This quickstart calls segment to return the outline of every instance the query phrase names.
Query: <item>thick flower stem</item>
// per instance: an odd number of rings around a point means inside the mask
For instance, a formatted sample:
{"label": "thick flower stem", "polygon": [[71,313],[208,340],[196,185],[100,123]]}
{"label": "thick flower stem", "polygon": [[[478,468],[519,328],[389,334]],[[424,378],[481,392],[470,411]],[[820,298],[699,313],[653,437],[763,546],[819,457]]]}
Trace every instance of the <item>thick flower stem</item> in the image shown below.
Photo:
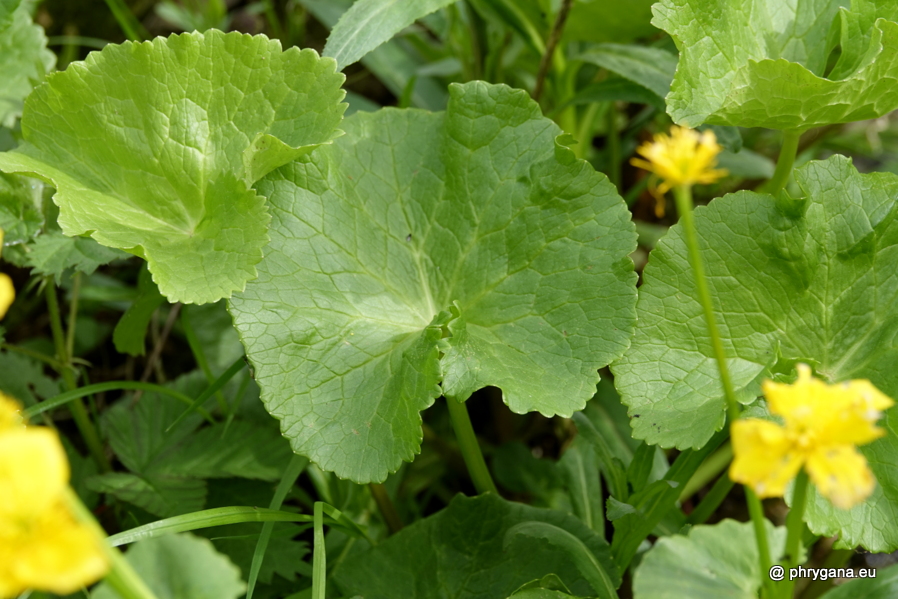
{"label": "thick flower stem", "polygon": [[[804,515],[807,499],[809,480],[805,471],[801,470],[795,480],[793,492],[792,505],[786,519],[787,535],[785,549],[785,555],[786,563],[784,567],[786,571],[799,565],[801,541],[804,533]],[[785,598],[791,598],[794,582],[786,580],[782,585],[785,587],[781,596]]]}
{"label": "thick flower stem", "polygon": [[777,196],[785,187],[791,175],[797,154],[801,131],[788,130],[784,132],[783,143],[774,174],[767,184],[765,189],[772,195]]}
{"label": "thick flower stem", "polygon": [[[52,277],[47,277],[45,290],[52,334],[57,354],[56,358],[62,367],[59,372],[63,379],[69,391],[77,390],[77,382],[71,367],[71,356],[68,351],[66,335],[63,330],[58,300]],[[70,403],[69,408],[75,422],[91,454],[103,472],[111,471],[111,465],[106,455],[97,430],[87,412],[85,405],[80,398]]]}
{"label": "thick flower stem", "polygon": [[92,529],[104,545],[104,549],[110,564],[110,570],[104,580],[124,599],[157,599],[156,595],[152,592],[119,551],[111,546],[105,541],[106,533],[94,518],[90,511],[86,508],[77,495],[69,487],[66,491],[66,498],[70,508],[78,521]]}
{"label": "thick flower stem", "polygon": [[490,491],[498,496],[498,491],[486,465],[483,455],[473,429],[466,405],[448,396],[446,402],[448,407],[453,428],[459,443],[460,449],[475,488],[479,495]]}
{"label": "thick flower stem", "polygon": [[712,301],[705,274],[693,217],[693,204],[691,186],[679,186],[674,188],[674,194],[689,253],[689,259],[711,341],[712,349],[717,363],[727,407],[728,418],[730,423],[734,422],[739,417],[740,409],[733,387],[729,373],[723,346],[714,314]]}
{"label": "thick flower stem", "polygon": [[[679,186],[674,188],[674,194],[689,254],[690,263],[711,341],[712,349],[717,363],[727,407],[728,419],[731,424],[739,418],[740,407],[733,388],[722,343],[714,315],[712,301],[705,274],[693,218],[693,202],[690,186]],[[746,486],[745,491],[755,532],[762,575],[764,579],[764,586],[768,587],[768,597],[772,597],[769,592],[770,579],[766,577],[772,565],[766,531],[762,505],[756,495]]]}

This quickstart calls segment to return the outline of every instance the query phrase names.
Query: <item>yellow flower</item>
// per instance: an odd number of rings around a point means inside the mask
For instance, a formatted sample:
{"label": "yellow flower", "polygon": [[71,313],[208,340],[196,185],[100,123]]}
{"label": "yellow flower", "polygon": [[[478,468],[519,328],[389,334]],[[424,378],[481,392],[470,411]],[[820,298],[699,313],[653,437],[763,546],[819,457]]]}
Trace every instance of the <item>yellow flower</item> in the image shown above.
{"label": "yellow flower", "polygon": [[686,128],[675,126],[671,130],[671,135],[655,134],[653,142],[646,142],[637,148],[637,152],[647,159],[633,158],[631,164],[649,171],[662,180],[661,185],[649,187],[657,201],[655,212],[659,218],[663,216],[665,207],[664,194],[674,187],[713,183],[728,173],[724,170],[716,169],[716,156],[723,150],[717,142],[715,134],[710,130],[700,132]]}
{"label": "yellow flower", "polygon": [[65,452],[55,431],[44,427],[19,427],[18,405],[0,392],[0,516],[0,598],[14,597],[29,589],[44,590],[63,595],[74,592],[102,577],[110,567],[102,540],[92,529],[75,520],[65,496],[70,474]]}
{"label": "yellow flower", "polygon": [[865,379],[830,385],[812,377],[810,366],[798,364],[798,381],[790,385],[764,381],[763,388],[770,412],[783,418],[784,426],[761,419],[742,419],[732,423],[731,434],[735,458],[729,471],[733,480],[750,486],[760,497],[782,496],[787,485],[803,466],[817,489],[839,509],[848,509],[866,499],[875,488],[875,479],[864,457],[855,447],[871,442],[885,434],[884,430],[875,425],[884,411],[895,403]]}
{"label": "yellow flower", "polygon": [[[0,320],[4,317],[10,306],[13,302],[15,297],[15,290],[12,281],[7,275],[0,273]],[[3,235],[3,231],[0,229],[0,253],[2,253]]]}

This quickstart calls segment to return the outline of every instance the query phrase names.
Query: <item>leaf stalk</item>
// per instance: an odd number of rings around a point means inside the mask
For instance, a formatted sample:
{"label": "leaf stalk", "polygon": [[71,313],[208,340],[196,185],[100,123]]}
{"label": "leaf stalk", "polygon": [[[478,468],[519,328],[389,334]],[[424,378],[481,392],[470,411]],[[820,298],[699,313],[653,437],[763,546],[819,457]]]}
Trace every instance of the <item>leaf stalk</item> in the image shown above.
{"label": "leaf stalk", "polygon": [[774,174],[767,184],[767,190],[771,195],[778,196],[785,187],[792,173],[795,160],[797,155],[801,132],[793,130],[788,130],[784,132],[783,143]]}
{"label": "leaf stalk", "polygon": [[447,396],[446,401],[448,407],[453,428],[456,434],[460,449],[475,488],[479,495],[490,491],[498,496],[498,491],[487,467],[473,428],[466,404]]}

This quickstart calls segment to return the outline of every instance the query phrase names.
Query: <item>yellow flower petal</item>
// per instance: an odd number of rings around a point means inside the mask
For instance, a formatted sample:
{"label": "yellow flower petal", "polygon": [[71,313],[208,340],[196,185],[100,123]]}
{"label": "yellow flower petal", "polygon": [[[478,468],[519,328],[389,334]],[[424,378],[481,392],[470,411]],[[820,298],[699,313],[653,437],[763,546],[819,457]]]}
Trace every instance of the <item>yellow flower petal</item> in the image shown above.
{"label": "yellow flower petal", "polygon": [[108,558],[102,545],[103,541],[91,529],[76,522],[61,501],[52,508],[43,513],[39,521],[33,524],[27,537],[19,539],[15,553],[5,569],[0,565],[0,580],[6,579],[7,586],[18,585],[23,590],[29,588],[49,591],[58,594],[69,594],[96,581],[104,575],[109,568]]}
{"label": "yellow flower petal", "polygon": [[4,317],[15,298],[15,290],[12,281],[8,275],[0,273],[0,320]]}
{"label": "yellow flower petal", "polygon": [[830,385],[812,376],[810,366],[798,364],[798,381],[790,385],[765,381],[762,386],[771,412],[783,417],[787,426],[806,447],[820,444],[833,445],[859,445],[868,443],[882,436],[885,432],[874,425],[882,415],[882,411],[893,404],[892,400],[877,390],[868,380],[857,380],[839,384]]}
{"label": "yellow flower petal", "polygon": [[821,494],[839,509],[849,509],[868,498],[875,488],[875,479],[867,464],[865,457],[853,447],[845,445],[818,449],[808,457],[806,468],[810,478]]}
{"label": "yellow flower petal", "polygon": [[762,384],[762,389],[767,401],[769,409],[772,413],[779,415],[788,421],[797,420],[810,414],[811,408],[815,401],[814,396],[825,391],[826,385],[821,381],[814,378],[810,367],[805,364],[797,364],[796,369],[798,373],[798,379],[792,384],[777,383],[766,379]]}
{"label": "yellow flower petal", "polygon": [[0,391],[0,435],[7,429],[12,429],[17,427],[21,428],[22,421],[21,412],[21,406],[16,400]]}
{"label": "yellow flower petal", "polygon": [[734,422],[731,428],[731,437],[735,456],[730,469],[731,480],[750,486],[760,497],[782,496],[786,486],[797,474],[802,464],[802,456],[794,451],[784,428],[772,422],[758,419],[745,419]]}
{"label": "yellow flower petal", "polygon": [[[69,475],[69,469],[64,450],[56,432],[46,428],[7,427],[0,430],[0,597],[12,597],[30,588],[68,594],[99,579],[109,567],[103,545],[105,541],[90,528],[77,522],[68,507],[65,496]],[[18,405],[4,396],[0,400],[0,417],[8,421]]]}
{"label": "yellow flower petal", "polygon": [[650,171],[665,181],[664,190],[674,187],[713,183],[728,173],[724,170],[715,169],[717,155],[722,151],[713,132],[709,130],[701,133],[690,129],[674,126],[670,135],[656,134],[653,142],[645,142],[638,147],[636,152],[646,159],[638,158],[631,159],[631,165]]}
{"label": "yellow flower petal", "polygon": [[67,485],[70,473],[64,450],[56,432],[45,428],[5,430],[0,436],[0,517],[0,530],[9,522],[31,518],[55,505]]}

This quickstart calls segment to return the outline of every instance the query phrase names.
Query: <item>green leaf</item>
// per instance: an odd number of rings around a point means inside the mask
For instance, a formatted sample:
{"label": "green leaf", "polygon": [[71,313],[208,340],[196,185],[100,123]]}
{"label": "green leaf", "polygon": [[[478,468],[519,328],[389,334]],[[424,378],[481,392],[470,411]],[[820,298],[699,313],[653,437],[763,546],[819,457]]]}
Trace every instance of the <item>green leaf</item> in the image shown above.
{"label": "green leaf", "polygon": [[44,374],[44,365],[22,354],[5,351],[0,351],[0,371],[3,375],[0,379],[0,391],[18,400],[26,407],[34,406],[38,401],[56,396],[60,393],[60,382],[50,378]]}
{"label": "green leaf", "polygon": [[516,441],[503,444],[492,453],[490,468],[497,484],[502,488],[509,491],[528,495],[528,504],[532,505],[570,511],[571,505],[564,491],[562,477],[557,463],[552,460],[535,457],[529,448],[521,442]]}
{"label": "green leaf", "polygon": [[29,9],[30,3],[4,2],[0,10],[0,71],[3,75],[0,81],[0,125],[11,128],[15,125],[16,120],[22,113],[24,99],[30,94],[32,90],[55,66],[56,56],[47,47],[47,40],[42,27],[33,23]]}
{"label": "green leaf", "polygon": [[775,171],[775,163],[767,157],[744,148],[737,153],[726,151],[719,154],[717,158],[718,167],[727,171],[730,176],[751,179],[768,179],[772,177]]}
{"label": "green leaf", "polygon": [[105,246],[124,249],[146,258],[160,291],[172,301],[201,304],[229,296],[256,275],[255,265],[261,258],[269,219],[264,200],[249,187],[261,176],[334,138],[344,109],[341,74],[336,73],[333,60],[319,58],[314,51],[291,48],[283,53],[277,40],[211,31],[155,39],[151,42],[110,45],[52,77],[29,96],[22,125],[25,142],[14,151],[0,155],[0,170],[35,174],[56,186],[62,232],[71,236],[88,234]]}
{"label": "green leaf", "polygon": [[349,555],[333,575],[345,595],[362,594],[368,599],[392,598],[423,599],[450,597],[457,599],[491,599],[508,596],[526,583],[550,573],[556,574],[575,595],[587,596],[592,593],[590,586],[572,563],[570,556],[541,540],[519,536],[503,551],[503,539],[513,526],[526,522],[550,524],[572,535],[587,547],[590,554],[608,573],[614,587],[620,584],[620,575],[610,558],[609,547],[600,537],[572,516],[558,512],[506,501],[489,493],[473,498],[457,495],[448,507],[435,515],[414,523],[366,552]]}
{"label": "green leaf", "polygon": [[575,0],[564,29],[564,39],[569,41],[612,42],[626,43],[642,37],[650,36],[659,32],[651,24],[651,8],[655,0],[628,0],[624,2],[610,2],[603,0]]}
{"label": "green leaf", "polygon": [[108,493],[120,500],[133,504],[152,514],[162,517],[171,517],[200,510],[204,506],[207,492],[206,486],[202,480],[189,478],[152,474],[141,475],[119,472],[110,472],[91,477],[85,480],[86,488],[99,493]]}
{"label": "green leaf", "polygon": [[612,71],[640,85],[653,92],[663,99],[668,93],[677,68],[677,57],[664,50],[644,46],[612,44],[600,44],[592,46],[586,51],[579,55],[578,59]]}
{"label": "green leaf", "polygon": [[[272,481],[277,480],[290,458],[289,446],[277,432],[270,420],[264,424],[238,418],[229,422],[199,428],[203,418],[193,411],[172,427],[184,410],[184,406],[178,399],[147,392],[136,405],[129,399],[120,401],[104,412],[101,424],[117,457],[134,474],[114,473],[92,478],[89,483],[94,490],[112,493],[121,499],[133,503],[154,514],[164,517],[174,516],[201,509],[205,502],[207,484],[201,479],[239,477]],[[192,397],[198,396],[206,387],[205,377],[198,371],[177,380],[174,387]]]}
{"label": "green leaf", "polygon": [[18,8],[22,0],[0,0],[0,32],[6,29],[13,21],[13,16],[17,8]]}
{"label": "green leaf", "polygon": [[[758,553],[753,526],[750,522],[742,523],[731,520],[725,520],[712,526],[695,526],[686,536],[678,535],[661,538],[644,556],[634,575],[633,588],[635,599],[717,599],[723,597],[734,599],[757,599],[762,580],[768,576],[768,572],[760,572]],[[769,521],[765,521],[771,554],[775,556],[784,552],[786,532],[784,527],[775,528]]]}
{"label": "green leaf", "polygon": [[520,599],[554,599],[557,597],[570,597],[569,590],[560,578],[553,574],[549,574],[539,579],[534,580],[522,586],[510,596]]}
{"label": "green leaf", "polygon": [[0,228],[3,232],[3,239],[4,251],[8,251],[9,246],[21,246],[31,242],[40,231],[44,224],[44,216],[42,210],[44,185],[41,181],[21,176],[0,174]]}
{"label": "green leaf", "polygon": [[[416,77],[420,69],[428,64],[425,60],[403,45],[400,40],[394,39],[383,44],[361,58],[362,65],[376,76],[396,97],[400,97],[412,78]],[[412,106],[433,110],[445,110],[447,97],[445,85],[433,77],[419,77],[412,91]],[[334,27],[339,19],[353,5],[353,0],[299,0],[302,5],[319,21],[327,27]]]}
{"label": "green leaf", "polygon": [[[895,4],[887,1],[853,0],[851,10],[841,8],[847,0],[813,0],[795,3],[772,3],[765,0],[662,0],[655,8],[654,24],[671,34],[682,55],[667,103],[669,112],[676,122],[693,127],[703,123],[802,130],[829,124],[876,118],[898,108],[898,87],[895,80],[898,69],[898,25]],[[841,58],[832,73],[824,72],[833,45],[828,36],[836,15],[841,21]]]}
{"label": "green leaf", "polygon": [[628,497],[626,504],[611,497],[608,502],[608,519],[613,521],[615,532],[612,543],[612,548],[615,561],[622,569],[628,566],[642,543],[656,528],[663,519],[678,512],[676,503],[684,485],[692,476],[705,459],[722,441],[724,435],[720,434],[699,450],[688,450],[681,453],[661,480],[654,481]]}
{"label": "green leaf", "polygon": [[[858,579],[845,582],[823,594],[821,599],[891,599],[898,594],[898,566],[893,565],[887,568],[875,570],[875,578]],[[857,575],[853,569],[846,569],[845,574],[851,573]],[[836,576],[828,576],[832,579]]]}
{"label": "green leaf", "polygon": [[[116,547],[149,539],[178,533],[212,528],[219,530],[225,526],[249,523],[282,522],[311,522],[311,516],[276,510],[244,506],[226,506],[188,513],[153,522],[110,536],[108,540],[111,546]],[[258,532],[259,528],[257,525],[254,530]]]}
{"label": "green leaf", "polygon": [[829,76],[832,79],[847,77],[864,66],[868,59],[865,55],[869,50],[877,35],[877,19],[882,18],[892,22],[898,22],[898,5],[891,0],[852,0],[851,11],[841,10],[839,16],[839,24],[841,28],[841,53],[837,62]]}
{"label": "green leaf", "polygon": [[198,340],[212,372],[217,373],[223,372],[245,353],[237,333],[233,326],[232,319],[227,311],[225,302],[221,301],[216,303],[199,306],[192,306],[188,309],[190,322]]}
{"label": "green leaf", "polygon": [[587,581],[600,599],[617,599],[616,586],[609,574],[588,547],[578,538],[569,532],[550,523],[529,521],[513,525],[505,534],[504,541],[505,550],[513,543],[514,537],[520,535],[547,540],[553,547],[567,555],[580,573]]}
{"label": "green leaf", "polygon": [[114,344],[118,352],[141,357],[145,352],[145,339],[148,327],[153,314],[159,307],[165,303],[165,298],[160,294],[157,286],[153,282],[148,269],[145,267],[140,270],[138,281],[138,295],[116,325],[113,335]]}
{"label": "green leaf", "polygon": [[118,259],[127,258],[128,254],[118,250],[102,246],[93,239],[82,237],[69,237],[57,232],[49,232],[38,236],[31,246],[26,258],[26,263],[33,269],[33,274],[56,277],[57,285],[61,281],[64,273],[71,268],[88,275],[93,274],[97,268]]}
{"label": "green leaf", "polygon": [[295,451],[338,475],[359,482],[380,481],[420,450],[421,413],[440,393],[463,401],[479,388],[496,385],[513,412],[569,415],[583,407],[594,391],[598,368],[623,352],[632,329],[635,274],[629,255],[636,243],[628,211],[608,180],[554,140],[561,132],[524,92],[478,82],[453,86],[447,113],[386,109],[373,114],[359,112],[345,121],[347,136],[259,182],[260,191],[270,197],[274,220],[259,278],[231,300],[230,308],[270,412],[278,418]]}
{"label": "green leaf", "polygon": [[515,593],[508,598],[510,599],[578,599],[573,596],[561,591],[535,588],[533,589],[526,589]]}
{"label": "green leaf", "polygon": [[[288,524],[279,524],[273,528],[264,561],[262,562],[257,581],[266,584],[271,584],[275,574],[289,581],[297,581],[297,575],[303,571],[303,560],[309,553],[308,542],[294,540],[305,528]],[[216,547],[225,554],[247,574],[250,570],[253,556],[261,529],[260,525],[241,524],[219,527],[209,532]]]}
{"label": "green leaf", "polygon": [[[746,192],[728,195],[695,212],[696,226],[729,368],[738,394],[746,404],[760,394],[759,381],[780,372],[788,374],[797,360],[814,363],[818,372],[834,382],[866,377],[891,397],[898,396],[898,374],[892,366],[898,350],[898,281],[892,275],[896,268],[898,176],[885,173],[859,174],[846,158],[837,156],[796,169],[795,177],[806,198],[775,200],[769,195]],[[664,447],[700,447],[723,425],[725,412],[719,377],[691,274],[681,226],[676,225],[656,247],[645,270],[637,309],[639,320],[631,348],[612,368],[617,386],[630,410],[634,436]],[[888,435],[862,448],[880,484],[869,501],[848,511],[835,510],[826,500],[813,495],[806,515],[810,526],[818,534],[838,535],[845,547],[863,546],[872,551],[889,551],[898,547],[898,526],[891,508],[898,499],[898,434],[898,410],[886,415]]]}
{"label": "green leaf", "polygon": [[333,57],[337,62],[340,70],[355,62],[417,20],[453,2],[455,0],[419,0],[415,2],[408,2],[400,0],[359,0],[353,4],[349,10],[343,14],[332,30],[324,49],[323,55]]}
{"label": "green leaf", "polygon": [[573,513],[589,527],[603,534],[605,522],[602,500],[602,492],[598,462],[595,452],[581,439],[576,439],[557,463],[557,468],[569,493],[573,507]]}
{"label": "green leaf", "polygon": [[586,105],[594,103],[617,101],[653,105],[663,110],[664,106],[663,100],[659,96],[643,86],[632,82],[626,79],[619,78],[610,78],[598,83],[590,84],[578,90],[576,94],[569,100],[555,109],[556,113],[569,106]]}
{"label": "green leaf", "polygon": [[[240,571],[228,558],[217,552],[209,541],[186,533],[137,542],[126,554],[126,559],[136,572],[156,595],[168,599],[236,599],[244,593],[246,586],[240,576]],[[119,599],[122,597],[105,581],[90,594],[91,599]]]}

